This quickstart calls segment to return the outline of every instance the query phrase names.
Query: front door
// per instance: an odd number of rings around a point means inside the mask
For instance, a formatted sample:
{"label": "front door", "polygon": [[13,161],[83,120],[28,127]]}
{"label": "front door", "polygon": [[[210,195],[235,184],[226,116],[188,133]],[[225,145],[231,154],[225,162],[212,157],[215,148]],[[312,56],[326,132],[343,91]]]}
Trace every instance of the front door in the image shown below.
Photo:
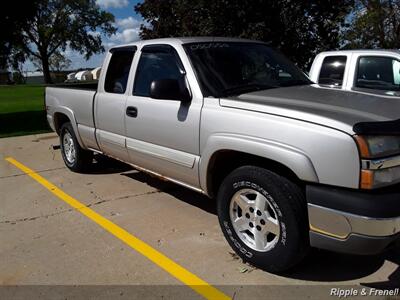
{"label": "front door", "polygon": [[142,47],[135,77],[133,91],[127,100],[125,121],[126,127],[126,143],[130,160],[134,164],[195,187],[199,187],[197,166],[199,158],[199,133],[200,113],[202,105],[202,98],[193,96],[191,102],[182,102],[178,100],[162,99],[156,99],[150,98],[150,87],[153,80],[166,79],[172,79],[183,80],[189,89],[186,77],[186,71],[175,49],[168,45],[151,45]]}

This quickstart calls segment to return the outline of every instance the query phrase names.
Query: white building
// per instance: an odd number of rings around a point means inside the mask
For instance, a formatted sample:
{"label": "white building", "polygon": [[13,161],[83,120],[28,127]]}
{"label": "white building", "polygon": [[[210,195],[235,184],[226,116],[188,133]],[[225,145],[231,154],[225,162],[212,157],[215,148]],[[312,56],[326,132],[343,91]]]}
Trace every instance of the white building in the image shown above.
{"label": "white building", "polygon": [[83,71],[77,72],[75,75],[75,79],[80,81],[93,80],[93,77],[91,71],[85,70]]}
{"label": "white building", "polygon": [[75,78],[75,74],[77,73],[74,72],[72,73],[67,74],[67,80],[74,80]]}
{"label": "white building", "polygon": [[91,71],[93,79],[94,80],[98,80],[100,76],[101,68],[102,67],[98,67],[96,68]]}

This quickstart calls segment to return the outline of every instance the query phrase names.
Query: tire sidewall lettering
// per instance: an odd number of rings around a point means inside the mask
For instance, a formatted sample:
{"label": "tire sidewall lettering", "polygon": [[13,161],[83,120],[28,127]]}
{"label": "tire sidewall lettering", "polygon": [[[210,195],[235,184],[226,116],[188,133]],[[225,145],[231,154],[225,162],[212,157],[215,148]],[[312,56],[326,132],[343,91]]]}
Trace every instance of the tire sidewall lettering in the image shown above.
{"label": "tire sidewall lettering", "polygon": [[228,221],[224,221],[224,225],[227,235],[228,233],[229,238],[237,249],[244,255],[248,258],[252,258],[253,257],[253,253],[249,251],[244,247],[242,245],[233,235],[233,233],[231,229],[230,230],[230,225]]}
{"label": "tire sidewall lettering", "polygon": [[[233,189],[235,192],[243,188],[250,188],[255,190],[263,194],[273,206],[275,210],[278,215],[278,221],[280,225],[281,231],[280,237],[280,241],[279,241],[282,246],[286,246],[287,240],[287,231],[286,224],[282,221],[283,216],[282,212],[276,202],[270,194],[263,188],[257,184],[253,182],[249,181],[237,181],[232,184]],[[236,247],[243,253],[242,249],[240,249],[244,247],[242,245],[236,246],[237,241],[235,237],[232,236],[232,230],[234,230],[230,228],[231,224],[228,222],[224,221],[224,225],[229,237]],[[277,244],[272,248],[267,252],[272,251],[277,245]],[[248,250],[245,251],[249,252]],[[253,256],[253,254],[250,255]],[[229,233],[228,231],[229,228]]]}

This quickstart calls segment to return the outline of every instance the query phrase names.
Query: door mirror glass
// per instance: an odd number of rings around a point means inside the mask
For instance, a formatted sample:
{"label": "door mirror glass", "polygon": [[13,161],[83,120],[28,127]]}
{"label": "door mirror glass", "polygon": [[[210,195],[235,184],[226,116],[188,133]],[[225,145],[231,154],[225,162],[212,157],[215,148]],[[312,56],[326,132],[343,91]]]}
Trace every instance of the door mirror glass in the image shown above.
{"label": "door mirror glass", "polygon": [[155,99],[176,100],[187,102],[191,100],[191,96],[188,90],[179,80],[175,79],[161,79],[157,80],[152,80],[150,88],[150,97]]}

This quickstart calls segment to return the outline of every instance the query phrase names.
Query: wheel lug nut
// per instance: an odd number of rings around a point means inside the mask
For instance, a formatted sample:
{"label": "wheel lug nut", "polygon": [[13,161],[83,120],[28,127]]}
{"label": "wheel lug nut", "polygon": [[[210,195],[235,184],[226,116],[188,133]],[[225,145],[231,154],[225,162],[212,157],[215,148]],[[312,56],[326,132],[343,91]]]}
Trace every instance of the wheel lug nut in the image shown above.
{"label": "wheel lug nut", "polygon": [[258,225],[257,224],[256,229],[259,231],[261,231],[261,227]]}
{"label": "wheel lug nut", "polygon": [[250,218],[250,217],[249,213],[247,213],[245,214],[246,218]]}
{"label": "wheel lug nut", "polygon": [[262,219],[261,218],[260,223],[261,225],[265,225],[265,221]]}
{"label": "wheel lug nut", "polygon": [[254,226],[252,222],[250,222],[249,225],[252,229]]}
{"label": "wheel lug nut", "polygon": [[254,208],[250,207],[250,209],[249,209],[252,214],[254,212]]}
{"label": "wheel lug nut", "polygon": [[260,215],[262,214],[260,210],[256,210],[258,211],[256,212],[258,216],[262,216]]}

